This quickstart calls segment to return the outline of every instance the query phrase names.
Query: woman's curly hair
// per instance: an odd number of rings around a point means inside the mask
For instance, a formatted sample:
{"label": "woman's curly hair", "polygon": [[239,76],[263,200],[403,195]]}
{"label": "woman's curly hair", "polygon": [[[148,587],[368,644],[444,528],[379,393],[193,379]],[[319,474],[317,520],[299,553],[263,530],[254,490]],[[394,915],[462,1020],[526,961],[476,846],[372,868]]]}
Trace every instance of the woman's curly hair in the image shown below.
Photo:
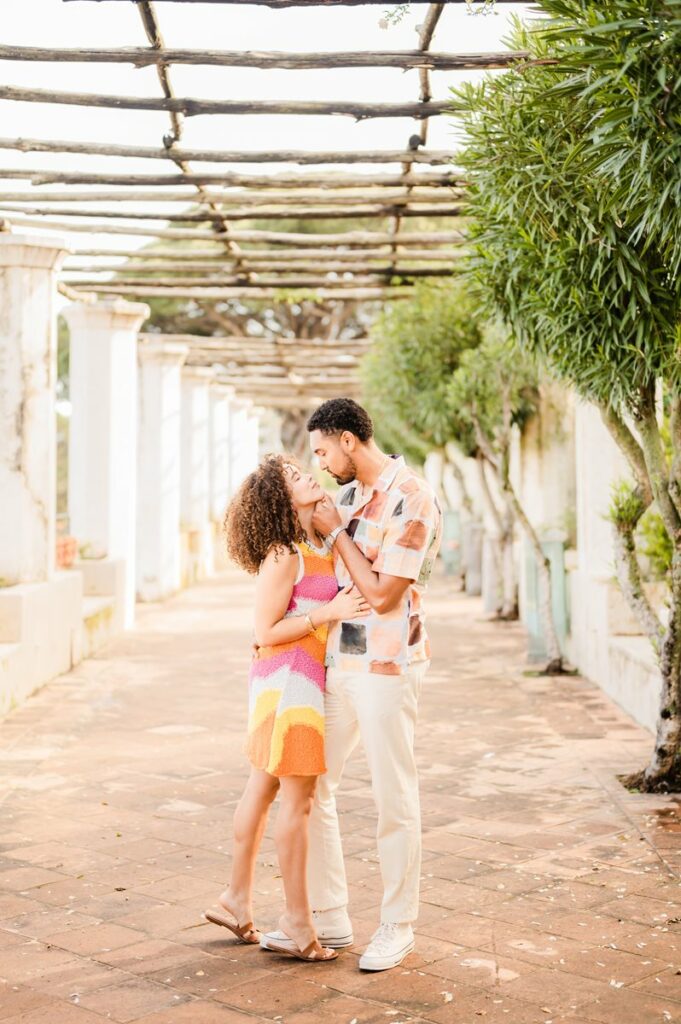
{"label": "woman's curly hair", "polygon": [[294,543],[304,540],[305,535],[293,506],[283,469],[288,464],[298,465],[294,457],[287,455],[267,455],[261,463],[244,481],[228,507],[224,523],[228,553],[230,558],[249,573],[256,574],[268,553],[273,547],[286,548],[294,552]]}

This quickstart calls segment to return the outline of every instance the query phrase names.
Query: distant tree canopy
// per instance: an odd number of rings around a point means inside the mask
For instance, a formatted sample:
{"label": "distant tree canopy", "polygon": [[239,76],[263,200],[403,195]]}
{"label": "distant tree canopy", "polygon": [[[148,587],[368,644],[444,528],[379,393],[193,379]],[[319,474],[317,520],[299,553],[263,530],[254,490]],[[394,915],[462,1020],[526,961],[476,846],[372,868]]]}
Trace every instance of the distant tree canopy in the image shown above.
{"label": "distant tree canopy", "polygon": [[483,336],[472,299],[462,286],[448,281],[420,283],[414,286],[414,297],[388,304],[371,329],[372,347],[362,361],[361,372],[364,399],[378,426],[378,431],[395,432],[397,425],[413,439],[412,444],[422,460],[428,450],[456,439],[468,447],[472,442],[470,431],[458,417],[448,398],[451,376],[458,367],[463,353],[478,346]]}

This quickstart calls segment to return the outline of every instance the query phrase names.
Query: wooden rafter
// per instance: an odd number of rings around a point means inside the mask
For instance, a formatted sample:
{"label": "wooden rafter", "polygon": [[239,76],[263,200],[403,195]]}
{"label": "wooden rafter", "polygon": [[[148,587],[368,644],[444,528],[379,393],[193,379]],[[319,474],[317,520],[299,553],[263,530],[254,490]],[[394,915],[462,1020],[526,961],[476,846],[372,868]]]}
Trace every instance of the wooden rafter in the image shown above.
{"label": "wooden rafter", "polygon": [[170,64],[271,69],[317,69],[386,67],[403,69],[424,68],[445,71],[480,69],[500,69],[528,59],[528,51],[505,51],[497,53],[425,53],[421,50],[385,51],[333,51],[322,53],[259,51],[192,50],[165,47],[156,49],[133,47],[103,49],[26,47],[22,46],[0,45],[0,60],[34,62],[123,63],[139,67]]}
{"label": "wooden rafter", "polygon": [[388,217],[399,212],[400,217],[460,216],[464,209],[459,205],[424,205],[407,206],[398,202],[342,207],[330,207],[304,208],[296,211],[295,204],[288,206],[229,208],[211,213],[205,211],[190,213],[165,213],[157,211],[146,212],[118,210],[59,209],[47,207],[26,207],[22,205],[3,202],[0,198],[0,211],[27,213],[34,216],[45,216],[56,215],[70,217],[139,220],[151,220],[174,223],[219,223],[243,220],[332,220],[376,218]]}
{"label": "wooden rafter", "polygon": [[415,278],[451,276],[457,272],[453,267],[428,268],[412,271],[406,270],[400,275],[391,265],[384,270],[371,269],[366,275],[353,271],[353,276],[341,277],[337,275],[330,277],[318,273],[306,274],[298,270],[295,276],[284,276],[263,275],[253,268],[240,274],[212,275],[208,277],[186,277],[174,275],[166,278],[158,277],[123,277],[106,280],[90,276],[64,275],[69,284],[80,287],[86,286],[106,290],[109,286],[121,284],[131,288],[136,286],[179,287],[209,288],[244,284],[251,280],[253,284],[263,288],[313,288],[322,287],[349,288],[390,283],[391,279],[399,277],[409,280]]}
{"label": "wooden rafter", "polygon": [[[107,282],[89,286],[79,286],[77,290],[84,294],[93,292],[100,294],[137,295],[141,297],[190,298],[200,298],[206,300],[250,299],[257,300],[284,301],[291,300],[291,295],[279,285],[275,288],[253,285],[197,287],[182,286],[162,287],[152,284],[130,286],[122,282]],[[307,295],[317,301],[322,302],[337,300],[373,301],[389,298],[407,298],[411,291],[411,286],[347,287],[328,286],[303,289],[303,296]]]}
{"label": "wooden rafter", "polygon": [[[106,258],[113,257],[135,261],[140,268],[147,262],[161,262],[157,269],[187,269],[196,262],[202,265],[196,269],[209,269],[224,265],[228,268],[233,262],[218,249],[146,249],[130,250],[79,248],[66,257],[66,265],[72,269],[88,269],[92,266],[99,269],[122,270],[125,266],[120,263],[99,264],[88,263],[76,268],[73,263],[86,258]],[[387,246],[373,248],[345,249],[341,246],[337,248],[273,249],[258,249],[250,248],[243,251],[247,263],[258,266],[275,260],[278,265],[289,264],[294,268],[298,263],[314,259],[316,264],[327,263],[352,263],[357,260],[365,261],[384,260],[390,255]],[[405,250],[400,258],[410,263],[439,261],[446,262],[457,259],[462,253],[463,249],[418,249],[402,245]],[[462,245],[465,239],[462,233],[457,244]],[[124,268],[132,268],[128,262]]]}
{"label": "wooden rafter", "polygon": [[[444,203],[463,198],[464,190],[445,187],[427,187],[408,193],[404,190],[397,191],[381,187],[343,190],[306,189],[282,191],[266,189],[254,191],[243,190],[225,191],[206,191],[200,200],[221,206],[249,206],[258,207],[272,205],[294,204],[298,207],[326,205],[354,205],[375,202],[403,205],[408,202],[421,203]],[[72,189],[65,191],[41,191],[38,195],[42,205],[48,203],[131,202],[196,204],[198,197],[190,192],[177,192],[172,190],[126,189],[85,191]],[[30,205],[36,203],[37,193],[33,189],[22,192],[0,192],[0,202],[17,202]]]}
{"label": "wooden rafter", "polygon": [[[255,273],[300,273],[305,274],[340,273],[390,275],[414,277],[449,276],[456,269],[446,261],[444,266],[436,267],[409,266],[405,263],[396,264],[388,263],[380,264],[353,262],[317,262],[306,264],[293,261],[280,263],[272,261],[258,263],[245,258],[241,263],[241,267]],[[65,276],[78,272],[92,274],[118,272],[133,275],[175,273],[179,271],[183,273],[196,274],[208,272],[225,274],[234,273],[234,264],[196,261],[179,266],[174,262],[156,263],[137,263],[129,262],[124,265],[112,266],[100,266],[90,263],[75,264],[71,262],[63,270]]]}
{"label": "wooden rafter", "polygon": [[[273,9],[284,9],[294,7],[311,7],[316,6],[320,7],[347,6],[385,6],[385,0],[159,0],[159,2],[190,3],[208,3],[228,5],[253,5],[266,6]],[[468,6],[472,0],[447,0],[448,3]],[[527,4],[528,0],[500,0],[504,3],[517,4]],[[410,0],[416,4],[425,4],[430,0]],[[103,2],[103,0],[90,0],[90,2]],[[73,2],[73,0],[64,0],[64,2]],[[125,0],[118,0],[118,2],[125,2]],[[140,0],[133,0],[134,3]]]}
{"label": "wooden rafter", "polygon": [[[237,172],[168,174],[134,174],[96,173],[65,171],[49,171],[42,169],[3,168],[0,172],[0,179],[28,180],[33,185],[56,184],[55,183],[133,186],[160,186],[205,185],[241,186],[246,188],[301,189],[301,175],[282,174],[270,175],[241,174]],[[305,185],[309,188],[329,190],[379,186],[396,187],[407,185],[422,187],[461,187],[466,184],[460,173],[454,170],[449,172],[423,172],[405,177],[399,174],[365,175],[329,174],[306,178]]]}
{"label": "wooden rafter", "polygon": [[76,142],[69,140],[44,140],[24,138],[0,138],[0,148],[24,152],[50,152],[102,156],[110,156],[135,159],[172,160],[176,157],[185,161],[219,163],[289,163],[303,165],[403,163],[408,156],[413,163],[437,165],[451,164],[452,154],[448,151],[421,151],[405,152],[398,150],[374,151],[361,150],[345,151],[315,151],[287,150],[261,151],[193,150],[178,146],[174,148],[172,158],[167,148],[122,145],[113,143]]}
{"label": "wooden rafter", "polygon": [[[275,245],[296,245],[302,248],[333,247],[341,246],[355,248],[391,243],[394,239],[386,233],[375,231],[350,231],[331,234],[309,234],[263,230],[235,230],[230,237],[236,241],[246,243],[266,242]],[[141,227],[135,225],[67,223],[39,218],[19,217],[15,214],[6,220],[18,226],[49,228],[57,231],[114,234],[180,240],[215,240],[214,232],[199,229],[185,228],[158,229]],[[397,239],[400,246],[453,244],[461,240],[461,233],[452,231],[419,232],[403,232]]]}
{"label": "wooden rafter", "polygon": [[307,116],[330,115],[349,116],[358,121],[374,118],[391,118],[395,117],[428,118],[455,110],[455,104],[450,100],[427,103],[369,103],[354,101],[323,101],[211,100],[172,96],[154,97],[63,92],[45,89],[31,89],[9,86],[0,86],[0,100],[35,103],[84,106],[90,108],[102,108],[132,110],[164,111],[188,117],[203,115],[288,115]]}

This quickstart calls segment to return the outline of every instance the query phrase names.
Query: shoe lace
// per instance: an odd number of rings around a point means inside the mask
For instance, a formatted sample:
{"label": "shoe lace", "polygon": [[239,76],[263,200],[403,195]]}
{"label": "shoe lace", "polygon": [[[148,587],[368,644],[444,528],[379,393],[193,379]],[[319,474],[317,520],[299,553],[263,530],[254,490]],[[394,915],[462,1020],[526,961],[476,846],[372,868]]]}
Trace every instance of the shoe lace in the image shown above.
{"label": "shoe lace", "polygon": [[394,942],[397,935],[398,926],[394,923],[382,923],[379,927],[372,939],[370,946],[372,951],[380,955],[388,952]]}

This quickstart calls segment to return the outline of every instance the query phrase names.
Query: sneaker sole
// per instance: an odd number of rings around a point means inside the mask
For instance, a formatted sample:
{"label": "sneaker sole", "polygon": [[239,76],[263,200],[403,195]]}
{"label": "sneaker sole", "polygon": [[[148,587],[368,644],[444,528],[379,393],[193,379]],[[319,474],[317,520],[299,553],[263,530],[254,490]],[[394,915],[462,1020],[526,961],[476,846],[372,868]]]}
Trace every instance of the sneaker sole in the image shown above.
{"label": "sneaker sole", "polygon": [[[340,949],[349,947],[354,944],[354,936],[351,934],[346,936],[328,937],[318,936],[320,943],[324,946],[334,949]],[[270,947],[268,944],[265,935],[260,939],[260,948],[266,951],[270,951]]]}
{"label": "sneaker sole", "polygon": [[360,957],[359,964],[359,969],[365,971],[379,971],[388,970],[400,965],[405,957],[414,950],[416,942],[412,941],[402,950],[393,957],[371,958]]}

